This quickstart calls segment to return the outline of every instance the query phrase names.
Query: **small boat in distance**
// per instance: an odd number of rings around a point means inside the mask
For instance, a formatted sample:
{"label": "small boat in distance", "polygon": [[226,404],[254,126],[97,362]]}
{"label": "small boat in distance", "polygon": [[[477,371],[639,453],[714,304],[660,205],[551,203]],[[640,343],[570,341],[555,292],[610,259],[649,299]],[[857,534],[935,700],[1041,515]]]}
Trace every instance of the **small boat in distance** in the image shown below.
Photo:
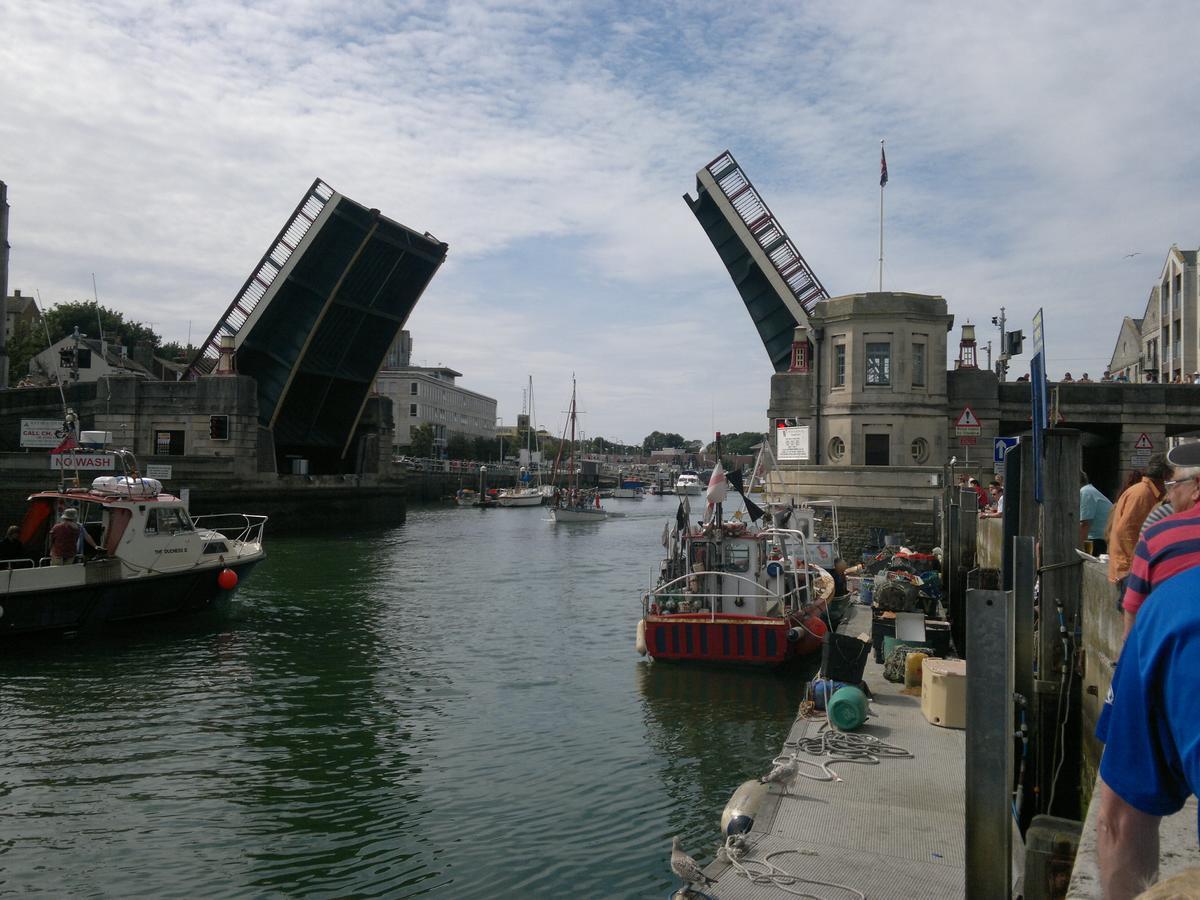
{"label": "small boat in distance", "polygon": [[576,399],[576,385],[573,377],[571,399],[567,421],[552,472],[551,482],[556,484],[563,447],[567,446],[569,453],[567,464],[567,484],[565,489],[557,491],[551,505],[551,519],[557,523],[599,522],[607,518],[608,514],[601,504],[599,493],[594,490],[582,489],[579,485],[579,468],[575,461],[577,408]]}
{"label": "small boat in distance", "polygon": [[[0,637],[12,638],[40,632],[68,633],[206,609],[232,596],[239,583],[265,555],[262,538],[267,516],[240,514],[209,515],[192,518],[181,499],[164,492],[159,481],[141,476],[132,453],[124,450],[109,451],[124,471],[124,475],[96,477],[90,487],[61,487],[32,494],[19,527],[19,538],[25,557],[0,561],[0,577],[5,585],[0,616]],[[53,531],[58,522],[75,523],[81,531],[76,540],[77,553],[63,564],[52,565],[49,542],[65,532]]]}
{"label": "small boat in distance", "polygon": [[522,463],[516,487],[499,490],[495,497],[498,505],[505,508],[539,506],[543,505],[546,495],[541,482],[540,467],[535,470],[536,480],[529,470],[535,463],[535,429],[533,413],[533,399],[532,376],[530,376],[526,397],[526,408],[528,412],[523,411],[521,419],[518,419],[518,429],[523,419],[526,427],[526,447],[522,452]]}
{"label": "small boat in distance", "polygon": [[683,470],[675,483],[674,490],[675,494],[684,495],[696,496],[703,493],[704,487],[697,473],[693,470]]}
{"label": "small boat in distance", "polygon": [[630,478],[621,474],[618,479],[619,483],[613,490],[612,495],[614,499],[626,499],[641,500],[645,493],[645,488],[642,482],[636,478]]}

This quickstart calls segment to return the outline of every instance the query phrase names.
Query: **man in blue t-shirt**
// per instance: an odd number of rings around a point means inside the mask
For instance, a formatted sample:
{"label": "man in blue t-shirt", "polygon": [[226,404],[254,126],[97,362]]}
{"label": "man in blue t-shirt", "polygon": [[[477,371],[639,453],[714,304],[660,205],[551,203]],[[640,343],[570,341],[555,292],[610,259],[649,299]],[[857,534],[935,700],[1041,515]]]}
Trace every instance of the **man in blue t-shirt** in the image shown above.
{"label": "man in blue t-shirt", "polygon": [[1152,881],[1158,870],[1158,828],[1161,817],[1180,811],[1189,796],[1200,792],[1200,636],[1200,566],[1166,580],[1149,595],[1124,646],[1097,728],[1097,737],[1106,744],[1100,766],[1098,854],[1105,898],[1133,897]]}
{"label": "man in blue t-shirt", "polygon": [[1081,471],[1080,506],[1079,518],[1080,524],[1080,547],[1088,541],[1092,541],[1092,555],[1098,556],[1107,550],[1105,539],[1109,515],[1113,506],[1112,502],[1092,484],[1086,472]]}

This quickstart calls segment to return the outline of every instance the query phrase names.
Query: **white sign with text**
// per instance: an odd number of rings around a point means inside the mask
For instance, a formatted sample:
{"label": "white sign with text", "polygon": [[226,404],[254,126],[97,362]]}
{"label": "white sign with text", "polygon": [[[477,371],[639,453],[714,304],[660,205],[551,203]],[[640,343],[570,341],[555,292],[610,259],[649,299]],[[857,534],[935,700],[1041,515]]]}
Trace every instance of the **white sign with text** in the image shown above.
{"label": "white sign with text", "polygon": [[95,454],[83,452],[68,452],[49,456],[51,470],[111,471],[115,469],[114,458],[111,454]]}
{"label": "white sign with text", "polygon": [[781,460],[786,459],[807,461],[809,457],[809,426],[794,426],[776,429],[778,437],[777,458]]}
{"label": "white sign with text", "polygon": [[20,447],[25,448],[55,448],[62,442],[65,433],[63,429],[63,421],[51,419],[21,419]]}

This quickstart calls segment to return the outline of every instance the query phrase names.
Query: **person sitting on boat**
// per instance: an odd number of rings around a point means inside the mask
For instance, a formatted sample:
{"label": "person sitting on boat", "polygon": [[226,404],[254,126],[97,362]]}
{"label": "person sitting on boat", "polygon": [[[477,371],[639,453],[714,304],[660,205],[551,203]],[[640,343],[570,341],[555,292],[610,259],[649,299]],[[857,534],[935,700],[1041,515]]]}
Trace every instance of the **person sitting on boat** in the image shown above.
{"label": "person sitting on boat", "polygon": [[12,525],[7,528],[5,538],[0,543],[0,561],[9,561],[26,558],[19,536],[20,528],[16,525]]}
{"label": "person sitting on boat", "polygon": [[73,564],[80,550],[80,535],[94,549],[98,549],[96,542],[78,522],[78,509],[68,508],[63,511],[59,522],[50,529],[50,557],[52,566]]}

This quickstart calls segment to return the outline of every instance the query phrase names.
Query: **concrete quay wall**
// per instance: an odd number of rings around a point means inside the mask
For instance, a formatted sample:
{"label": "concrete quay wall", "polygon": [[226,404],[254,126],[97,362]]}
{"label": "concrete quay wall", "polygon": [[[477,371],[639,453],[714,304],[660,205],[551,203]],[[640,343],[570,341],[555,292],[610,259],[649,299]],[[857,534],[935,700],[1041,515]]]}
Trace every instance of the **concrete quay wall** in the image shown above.
{"label": "concrete quay wall", "polygon": [[833,500],[837,505],[842,556],[851,564],[861,560],[861,554],[871,545],[871,530],[881,528],[888,534],[903,535],[906,545],[926,552],[938,543],[940,531],[938,507],[941,497],[941,470],[927,467],[797,466],[772,471],[765,486],[767,498],[774,502],[793,500],[798,504],[810,500]]}
{"label": "concrete quay wall", "polygon": [[[383,478],[375,475],[311,476],[262,474],[246,475],[233,457],[175,457],[169,458],[173,476],[164,482],[164,491],[178,495],[185,487],[189,493],[189,509],[193,515],[234,512],[270,516],[267,534],[306,531],[386,527],[404,523],[406,517],[407,487],[404,477]],[[49,456],[44,450],[0,454],[0,527],[19,522],[29,494],[57,487],[60,473],[49,469]],[[111,473],[83,473],[80,483],[87,486],[95,475]]]}

